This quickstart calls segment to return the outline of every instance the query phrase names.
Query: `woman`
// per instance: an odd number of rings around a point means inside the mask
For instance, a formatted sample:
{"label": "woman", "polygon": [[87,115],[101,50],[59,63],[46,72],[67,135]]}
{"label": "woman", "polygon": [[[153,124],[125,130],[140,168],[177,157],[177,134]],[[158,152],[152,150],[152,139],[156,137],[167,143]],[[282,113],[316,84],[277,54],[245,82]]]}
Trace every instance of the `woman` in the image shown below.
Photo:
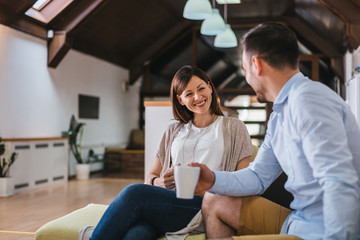
{"label": "woman", "polygon": [[185,165],[193,161],[205,163],[210,169],[232,171],[246,167],[250,163],[253,150],[249,135],[244,124],[240,120],[224,117],[219,105],[218,96],[212,83],[206,73],[196,67],[190,66],[184,66],[178,70],[172,81],[170,96],[172,104],[174,118],[179,121],[170,125],[165,132],[147,178],[145,184],[132,184],[122,190],[106,211],[91,236],[91,240],[105,239],[109,240],[116,239],[156,239],[167,232],[173,232],[184,228],[199,211],[201,207],[203,193],[197,193],[193,199],[189,200],[176,198],[173,166],[178,164]]}

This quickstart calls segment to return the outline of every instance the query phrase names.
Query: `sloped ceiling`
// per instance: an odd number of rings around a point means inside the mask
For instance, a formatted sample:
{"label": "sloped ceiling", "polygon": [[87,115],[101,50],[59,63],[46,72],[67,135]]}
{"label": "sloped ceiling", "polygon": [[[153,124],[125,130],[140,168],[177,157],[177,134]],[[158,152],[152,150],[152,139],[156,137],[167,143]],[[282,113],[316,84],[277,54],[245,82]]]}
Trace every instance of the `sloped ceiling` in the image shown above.
{"label": "sloped ceiling", "polygon": [[[130,70],[130,83],[135,82],[146,70],[145,66],[152,64],[152,75],[167,77],[174,73],[172,68],[177,68],[180,62],[195,63],[211,73],[219,79],[216,85],[221,86],[228,77],[241,74],[234,56],[239,54],[240,49],[233,49],[226,52],[211,47],[213,38],[201,36],[198,32],[201,22],[184,19],[182,13],[186,0],[133,0],[129,1],[121,0],[75,0],[68,7],[48,24],[43,24],[24,15],[25,12],[36,0],[0,0],[0,23],[47,40],[49,57],[48,65],[55,68],[71,48],[110,62]],[[360,0],[354,0],[253,0],[242,0],[241,4],[228,5],[228,21],[235,30],[238,37],[245,31],[256,24],[267,21],[277,21],[285,23],[296,32],[301,43],[314,54],[319,54],[330,59],[328,63],[333,72],[342,77],[342,57],[347,49],[354,50],[360,45]],[[47,30],[54,30],[54,37],[47,38]],[[223,16],[223,5],[217,5]],[[193,52],[197,52],[194,60]],[[215,71],[221,68],[223,72]]]}

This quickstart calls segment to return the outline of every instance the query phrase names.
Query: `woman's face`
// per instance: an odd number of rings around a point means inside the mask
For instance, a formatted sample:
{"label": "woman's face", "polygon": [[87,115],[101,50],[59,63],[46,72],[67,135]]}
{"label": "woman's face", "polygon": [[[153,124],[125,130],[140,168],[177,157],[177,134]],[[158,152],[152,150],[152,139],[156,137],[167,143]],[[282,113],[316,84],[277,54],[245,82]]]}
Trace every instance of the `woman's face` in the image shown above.
{"label": "woman's face", "polygon": [[176,95],[178,100],[181,105],[185,105],[190,111],[194,112],[194,114],[201,114],[208,113],[209,111],[212,99],[212,90],[210,84],[207,83],[203,80],[196,76],[192,76],[188,84],[184,90],[181,94],[182,95]]}

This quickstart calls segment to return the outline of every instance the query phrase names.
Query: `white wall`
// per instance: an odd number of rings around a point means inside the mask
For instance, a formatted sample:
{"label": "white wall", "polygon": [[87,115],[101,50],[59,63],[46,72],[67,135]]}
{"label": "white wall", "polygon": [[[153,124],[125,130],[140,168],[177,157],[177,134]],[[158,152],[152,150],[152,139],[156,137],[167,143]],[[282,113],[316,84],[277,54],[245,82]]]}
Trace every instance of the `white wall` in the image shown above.
{"label": "white wall", "polygon": [[47,68],[47,45],[46,41],[4,26],[0,24],[0,135],[4,138],[19,138],[60,136],[61,132],[68,129],[70,118],[73,113],[78,118],[78,93],[100,97],[100,111],[98,120],[79,119],[86,124],[83,139],[83,145],[88,146],[111,145],[126,145],[130,129],[138,127],[139,85],[131,86],[126,94],[121,91],[121,82],[128,78],[128,70],[71,49],[57,68]]}
{"label": "white wall", "polygon": [[151,164],[155,156],[159,146],[162,137],[164,132],[169,124],[173,121],[175,121],[173,115],[171,106],[145,106],[145,121],[146,119],[145,126],[145,169],[144,176],[145,180],[150,168]]}

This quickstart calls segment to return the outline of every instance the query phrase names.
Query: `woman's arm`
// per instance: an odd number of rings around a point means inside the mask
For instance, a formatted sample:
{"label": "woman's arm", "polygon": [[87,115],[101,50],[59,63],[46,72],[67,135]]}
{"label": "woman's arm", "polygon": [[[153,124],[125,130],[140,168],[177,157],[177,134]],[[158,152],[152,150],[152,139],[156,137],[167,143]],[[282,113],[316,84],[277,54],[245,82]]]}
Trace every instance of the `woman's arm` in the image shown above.
{"label": "woman's arm", "polygon": [[161,163],[159,158],[155,157],[150,168],[149,173],[146,179],[146,183],[161,187],[170,189],[174,189],[175,188],[174,179],[174,170],[173,168],[169,168],[163,175],[164,176],[160,176],[162,169]]}
{"label": "woman's arm", "polygon": [[162,169],[160,161],[161,160],[157,157],[155,157],[152,162],[150,169],[145,181],[147,184],[151,184],[151,179],[155,177],[159,177]]}
{"label": "woman's arm", "polygon": [[249,165],[253,160],[252,156],[247,156],[249,157],[246,157],[242,159],[238,162],[236,167],[236,171],[242,169],[243,169],[249,166]]}

